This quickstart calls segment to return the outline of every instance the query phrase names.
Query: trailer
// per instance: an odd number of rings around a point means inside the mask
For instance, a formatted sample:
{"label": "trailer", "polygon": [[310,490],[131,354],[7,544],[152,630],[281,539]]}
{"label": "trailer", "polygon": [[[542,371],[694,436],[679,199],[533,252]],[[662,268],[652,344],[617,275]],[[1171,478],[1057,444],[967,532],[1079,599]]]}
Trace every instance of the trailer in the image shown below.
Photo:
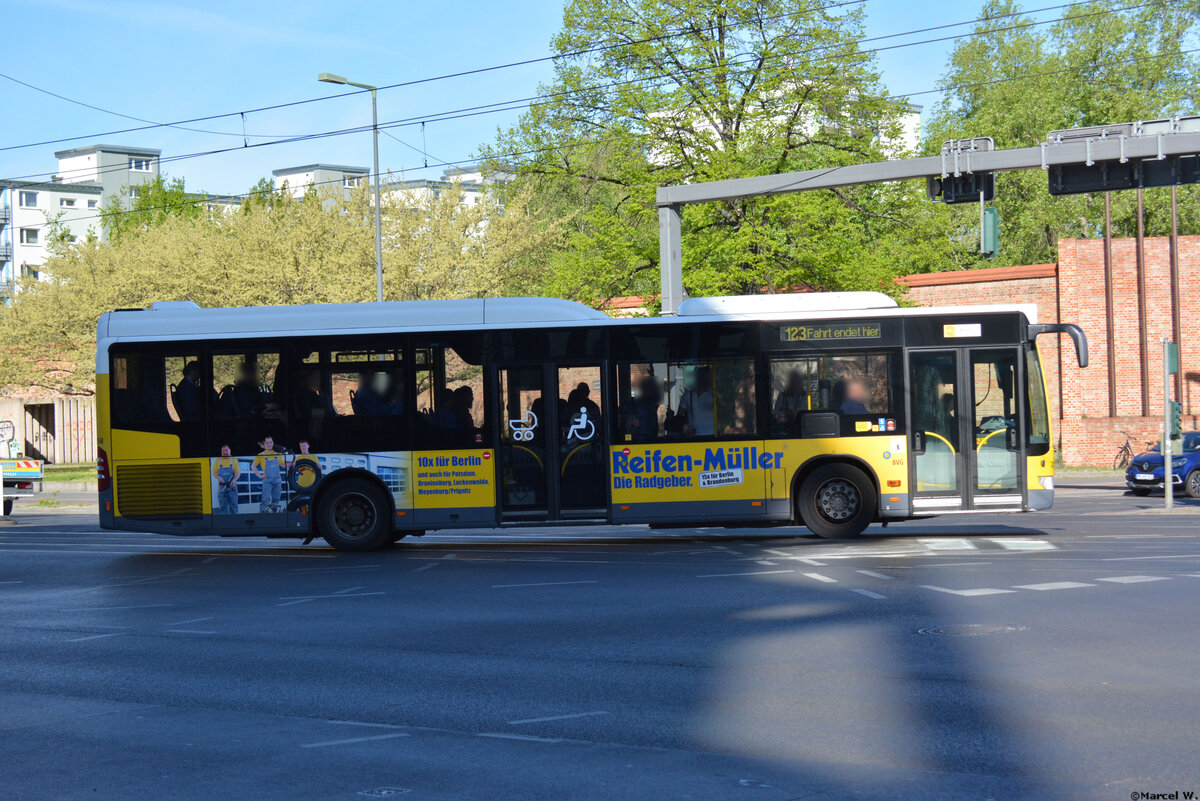
{"label": "trailer", "polygon": [[11,516],[16,497],[31,497],[39,490],[43,478],[44,466],[42,460],[25,458],[19,452],[19,444],[14,440],[15,427],[11,421],[0,421],[0,496],[3,516]]}

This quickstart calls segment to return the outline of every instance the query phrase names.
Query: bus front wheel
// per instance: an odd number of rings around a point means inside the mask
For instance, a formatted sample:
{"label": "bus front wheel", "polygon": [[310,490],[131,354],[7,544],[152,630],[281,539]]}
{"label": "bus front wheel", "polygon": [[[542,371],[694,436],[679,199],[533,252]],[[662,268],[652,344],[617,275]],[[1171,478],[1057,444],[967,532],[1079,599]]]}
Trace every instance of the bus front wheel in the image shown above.
{"label": "bus front wheel", "polygon": [[386,498],[377,486],[363,479],[352,478],[340,482],[323,496],[317,513],[318,528],[322,537],[334,548],[341,551],[360,552],[372,551],[389,544],[393,536]]}
{"label": "bus front wheel", "polygon": [[857,537],[875,519],[877,504],[873,483],[863,471],[851,465],[834,463],[820,466],[802,481],[796,501],[798,516],[808,528],[820,537],[835,539]]}

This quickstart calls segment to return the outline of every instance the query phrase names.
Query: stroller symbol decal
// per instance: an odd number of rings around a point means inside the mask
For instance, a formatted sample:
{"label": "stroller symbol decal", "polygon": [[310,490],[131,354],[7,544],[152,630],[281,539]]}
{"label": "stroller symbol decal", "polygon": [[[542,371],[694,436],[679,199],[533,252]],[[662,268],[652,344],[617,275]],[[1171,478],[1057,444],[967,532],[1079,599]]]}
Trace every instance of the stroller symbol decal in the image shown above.
{"label": "stroller symbol decal", "polygon": [[535,413],[531,410],[527,410],[524,419],[512,420],[510,419],[508,423],[514,441],[532,441],[534,437],[534,433],[538,425],[538,419]]}

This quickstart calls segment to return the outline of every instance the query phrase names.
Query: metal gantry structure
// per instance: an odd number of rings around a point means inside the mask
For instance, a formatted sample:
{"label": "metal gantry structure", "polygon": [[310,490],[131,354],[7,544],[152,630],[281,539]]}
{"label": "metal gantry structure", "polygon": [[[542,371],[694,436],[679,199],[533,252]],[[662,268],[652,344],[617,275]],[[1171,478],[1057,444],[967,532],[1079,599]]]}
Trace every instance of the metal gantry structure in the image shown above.
{"label": "metal gantry structure", "polygon": [[948,141],[939,155],[886,161],[720,181],[662,187],[657,190],[660,231],[660,268],[663,315],[675,315],[684,297],[682,274],[681,210],[684,205],[904,180],[960,178],[973,175],[984,176],[1004,171],[1043,169],[1049,173],[1049,193],[1056,194],[1109,191],[1199,182],[1200,175],[1200,116],[1053,131],[1040,146],[994,150],[980,145],[981,139]]}

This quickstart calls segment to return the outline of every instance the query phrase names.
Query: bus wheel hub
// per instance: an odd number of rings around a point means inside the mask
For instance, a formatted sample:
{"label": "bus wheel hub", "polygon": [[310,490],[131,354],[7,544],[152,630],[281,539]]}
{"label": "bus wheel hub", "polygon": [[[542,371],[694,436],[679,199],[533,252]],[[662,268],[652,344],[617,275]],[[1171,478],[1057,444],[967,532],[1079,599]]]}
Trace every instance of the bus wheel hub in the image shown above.
{"label": "bus wheel hub", "polygon": [[817,501],[821,512],[828,518],[835,521],[841,521],[852,517],[857,511],[859,504],[859,493],[852,483],[841,479],[825,483],[819,491]]}

